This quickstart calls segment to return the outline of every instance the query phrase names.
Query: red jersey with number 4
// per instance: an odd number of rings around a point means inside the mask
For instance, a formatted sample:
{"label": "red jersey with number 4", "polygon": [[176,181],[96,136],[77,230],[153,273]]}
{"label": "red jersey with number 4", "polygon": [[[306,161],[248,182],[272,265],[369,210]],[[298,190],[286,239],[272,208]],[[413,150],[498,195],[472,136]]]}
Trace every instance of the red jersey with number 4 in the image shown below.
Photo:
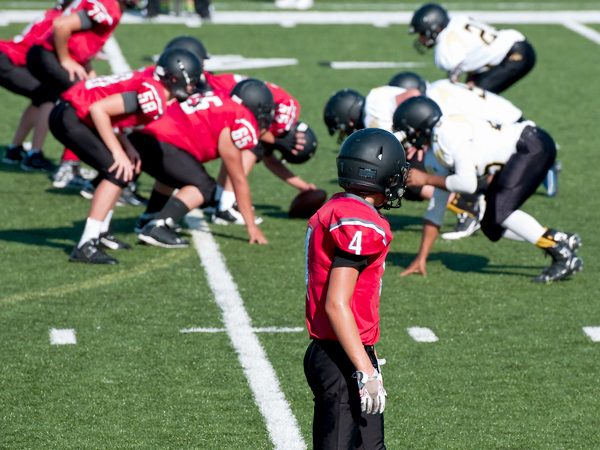
{"label": "red jersey with number 4", "polygon": [[52,10],[46,11],[43,15],[38,17],[25,28],[21,34],[16,36],[11,41],[0,41],[0,52],[5,53],[15,66],[26,66],[26,55],[31,46],[37,42],[48,30],[52,28],[52,22],[54,18],[60,15],[62,11],[53,8]]}
{"label": "red jersey with number 4", "polygon": [[307,284],[306,313],[308,330],[311,338],[338,340],[325,310],[325,305],[329,284],[329,277],[336,247],[348,253],[368,256],[368,265],[361,273],[356,284],[350,304],[363,345],[371,345],[379,340],[379,302],[381,290],[381,280],[384,270],[384,263],[393,237],[388,222],[376,209],[363,199],[355,195],[344,193],[340,193],[335,195],[309,219],[306,241],[306,267],[305,280]]}
{"label": "red jersey with number 4", "polygon": [[207,162],[219,158],[218,147],[219,137],[224,128],[229,128],[232,140],[238,149],[244,150],[253,148],[258,142],[257,123],[251,112],[231,99],[227,94],[209,91],[202,94],[192,95],[185,103],[174,103],[168,107],[165,115],[145,128],[142,132],[151,136],[159,141],[171,144],[190,153],[201,162]]}
{"label": "red jersey with number 4", "polygon": [[138,112],[110,117],[113,127],[116,133],[128,133],[135,129],[140,129],[160,117],[165,111],[167,102],[162,84],[153,78],[144,75],[136,71],[119,74],[99,77],[89,80],[79,82],[63,94],[62,98],[70,103],[75,109],[79,118],[90,127],[95,127],[89,113],[89,108],[93,103],[115,94],[121,94],[135,91],[138,105]]}
{"label": "red jersey with number 4", "polygon": [[[84,10],[91,20],[93,25],[90,29],[77,31],[72,34],[68,42],[68,49],[70,57],[81,65],[86,64],[99,52],[110,37],[120,21],[122,14],[119,4],[116,0],[75,0],[70,6],[65,9],[62,15],[67,16]],[[48,31],[38,43],[50,51],[55,51],[53,32],[52,27]]]}
{"label": "red jersey with number 4", "polygon": [[[298,120],[300,112],[300,106],[297,100],[277,85],[265,81],[265,83],[272,93],[276,104],[274,120],[269,129],[277,138],[286,133]],[[204,71],[208,84],[216,90],[229,93],[236,84],[248,78],[247,76],[236,74],[228,74],[214,75]]]}

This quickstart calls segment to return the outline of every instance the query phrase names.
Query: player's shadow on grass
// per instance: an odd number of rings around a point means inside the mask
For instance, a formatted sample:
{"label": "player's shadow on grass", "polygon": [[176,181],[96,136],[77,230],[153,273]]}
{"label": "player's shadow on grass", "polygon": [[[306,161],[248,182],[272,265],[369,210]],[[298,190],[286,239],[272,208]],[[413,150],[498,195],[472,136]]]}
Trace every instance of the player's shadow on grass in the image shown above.
{"label": "player's shadow on grass", "polygon": [[[66,254],[70,254],[74,246],[78,243],[84,228],[85,221],[80,220],[73,223],[73,226],[68,227],[6,230],[0,231],[0,241],[21,243],[34,246],[44,246],[53,248],[62,249]],[[111,231],[114,233],[132,233],[136,220],[135,218],[125,218],[111,220]],[[137,234],[135,240],[127,236],[122,239],[132,244],[137,242]]]}
{"label": "player's shadow on grass", "polygon": [[[460,253],[440,252],[429,254],[428,260],[428,264],[435,261],[439,261],[448,269],[455,272],[466,273],[499,274],[497,275],[511,275],[527,277],[532,277],[531,269],[540,269],[541,271],[542,266],[536,267],[532,266],[512,265],[490,265],[488,258],[484,256]],[[417,255],[415,254],[390,252],[386,259],[386,263],[403,269],[407,268]]]}

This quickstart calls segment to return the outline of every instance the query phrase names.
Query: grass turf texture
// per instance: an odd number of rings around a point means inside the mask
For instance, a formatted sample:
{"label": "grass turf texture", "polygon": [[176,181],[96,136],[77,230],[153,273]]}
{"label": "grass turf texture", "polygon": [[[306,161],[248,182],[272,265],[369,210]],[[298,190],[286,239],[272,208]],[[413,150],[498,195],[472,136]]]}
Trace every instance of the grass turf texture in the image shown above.
{"label": "grass turf texture", "polygon": [[[557,140],[563,165],[558,198],[548,199],[542,188],[523,207],[547,226],[580,233],[585,270],[570,280],[543,287],[529,282],[550,261],[528,244],[504,241],[493,245],[480,234],[457,242],[436,241],[425,277],[398,277],[417,252],[425,203],[409,203],[388,214],[395,236],[388,260],[382,299],[382,337],[377,352],[389,362],[383,369],[388,398],[386,433],[387,448],[495,448],[598,448],[599,344],[591,342],[580,328],[600,325],[598,309],[598,187],[594,139],[600,86],[592,82],[598,72],[600,47],[561,26],[516,26],[530,38],[539,54],[534,71],[505,94]],[[180,328],[224,326],[194,249],[168,250],[137,245],[129,252],[112,252],[122,263],[115,268],[69,264],[66,257],[80,236],[90,203],[74,193],[53,189],[46,174],[29,174],[1,163],[3,220],[0,224],[0,330],[2,378],[0,382],[0,442],[4,448],[134,448],[269,449],[273,447],[227,334],[180,334]],[[432,55],[417,56],[403,26],[380,28],[368,26],[298,26],[294,28],[210,25],[197,30],[155,25],[140,27],[122,25],[115,34],[131,67],[147,64],[143,57],[159,52],[167,39],[186,32],[200,37],[212,54],[240,54],[246,57],[298,57],[299,66],[251,70],[244,73],[278,83],[301,101],[301,118],[313,126],[321,141],[314,160],[291,169],[332,194],[337,192],[335,164],[337,145],[327,134],[320,115],[328,96],[346,86],[363,92],[385,83],[395,70],[334,70],[317,65],[319,61],[417,61],[429,64],[419,72],[431,80],[444,76],[432,64]],[[247,246],[244,227],[211,227],[255,327],[304,325],[303,250],[306,221],[286,219],[286,211],[295,193],[258,165],[250,176],[253,197],[269,246]],[[259,334],[306,441],[310,443],[312,400],[301,369],[307,333]],[[0,144],[9,144],[25,101],[1,89]],[[115,211],[114,230],[119,238],[134,243],[133,225],[142,208],[124,207]],[[49,328],[75,328],[78,345],[50,346]],[[416,343],[405,332],[411,326],[429,327],[441,339],[436,343]],[[44,151],[56,161],[63,149],[49,136]],[[0,37],[8,38],[22,30],[21,24],[0,28]],[[147,196],[152,180],[142,177],[142,190]],[[442,231],[448,231],[455,222],[449,213]],[[108,71],[107,64],[95,65],[102,74]],[[209,164],[214,174],[219,164]]]}

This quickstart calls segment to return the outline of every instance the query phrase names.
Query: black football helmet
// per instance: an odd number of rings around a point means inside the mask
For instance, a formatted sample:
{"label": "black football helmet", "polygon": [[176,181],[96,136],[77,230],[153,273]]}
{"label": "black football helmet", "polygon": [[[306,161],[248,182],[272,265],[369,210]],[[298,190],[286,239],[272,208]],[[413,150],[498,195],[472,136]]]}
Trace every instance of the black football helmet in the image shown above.
{"label": "black football helmet", "polygon": [[421,93],[421,95],[425,95],[427,88],[427,83],[425,79],[416,73],[408,71],[404,71],[398,73],[391,78],[388,83],[389,86],[394,86],[403,88],[407,90],[412,89],[418,89]]}
{"label": "black football helmet", "polygon": [[74,0],[57,0],[56,3],[56,9],[61,10],[63,10],[67,8]]}
{"label": "black football helmet", "polygon": [[293,153],[291,146],[275,146],[281,152],[283,159],[292,164],[300,164],[305,162],[314,156],[318,145],[317,137],[313,129],[303,122],[298,122],[292,126],[290,130],[286,135],[291,135],[293,139],[293,143],[295,146],[295,134],[299,132],[304,134],[304,138],[306,142],[304,145],[304,149]]}
{"label": "black football helmet", "polygon": [[209,59],[211,55],[207,52],[205,47],[200,40],[192,36],[188,35],[183,35],[174,38],[167,43],[164,50],[175,47],[180,47],[185,48],[193,53],[202,61]]}
{"label": "black football helmet", "polygon": [[173,95],[179,102],[185,101],[193,91],[203,74],[203,66],[201,60],[192,52],[184,48],[175,47],[165,50],[160,56],[156,65],[155,72],[163,84]]}
{"label": "black football helmet", "polygon": [[363,119],[363,110],[365,97],[356,91],[351,89],[344,89],[334,94],[328,101],[324,110],[324,120],[330,135],[334,135],[339,129],[338,143],[342,143],[343,139],[351,134],[356,130],[364,128]]}
{"label": "black football helmet", "polygon": [[128,8],[144,9],[147,6],[148,0],[119,0],[121,4]]}
{"label": "black football helmet", "polygon": [[393,116],[393,132],[404,132],[406,136],[402,143],[405,148],[414,147],[418,149],[422,148],[426,141],[430,136],[433,129],[442,116],[442,112],[438,105],[432,100],[424,96],[420,96],[410,98],[399,105]]}
{"label": "black football helmet", "polygon": [[342,146],[337,158],[338,178],[339,185],[346,190],[353,190],[383,193],[387,201],[382,207],[386,209],[401,207],[401,199],[404,193],[410,165],[406,161],[405,153],[397,138],[389,132],[381,129],[373,128],[367,128],[356,132],[349,136]]}
{"label": "black football helmet", "polygon": [[230,95],[233,99],[247,108],[252,112],[258,123],[260,129],[268,129],[273,121],[275,113],[275,109],[276,105],[272,94],[270,90],[263,81],[256,79],[249,78],[238,83],[231,90]]}
{"label": "black football helmet", "polygon": [[450,20],[448,13],[443,7],[435,3],[429,3],[422,6],[414,13],[409,29],[409,34],[419,33],[425,35],[428,39],[423,43],[418,39],[414,42],[414,46],[420,54],[425,53],[426,49],[434,46],[439,32],[447,26]]}

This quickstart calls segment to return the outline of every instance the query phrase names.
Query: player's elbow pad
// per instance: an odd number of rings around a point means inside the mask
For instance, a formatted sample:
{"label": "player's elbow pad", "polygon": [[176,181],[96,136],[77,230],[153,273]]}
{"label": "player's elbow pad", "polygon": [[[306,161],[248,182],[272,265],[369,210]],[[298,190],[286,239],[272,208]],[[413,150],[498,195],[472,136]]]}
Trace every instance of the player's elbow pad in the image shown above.
{"label": "player's elbow pad", "polygon": [[468,194],[472,194],[476,192],[478,183],[477,184],[477,179],[475,176],[471,177],[459,177],[455,175],[451,175],[446,178],[446,187],[448,191],[452,192]]}

